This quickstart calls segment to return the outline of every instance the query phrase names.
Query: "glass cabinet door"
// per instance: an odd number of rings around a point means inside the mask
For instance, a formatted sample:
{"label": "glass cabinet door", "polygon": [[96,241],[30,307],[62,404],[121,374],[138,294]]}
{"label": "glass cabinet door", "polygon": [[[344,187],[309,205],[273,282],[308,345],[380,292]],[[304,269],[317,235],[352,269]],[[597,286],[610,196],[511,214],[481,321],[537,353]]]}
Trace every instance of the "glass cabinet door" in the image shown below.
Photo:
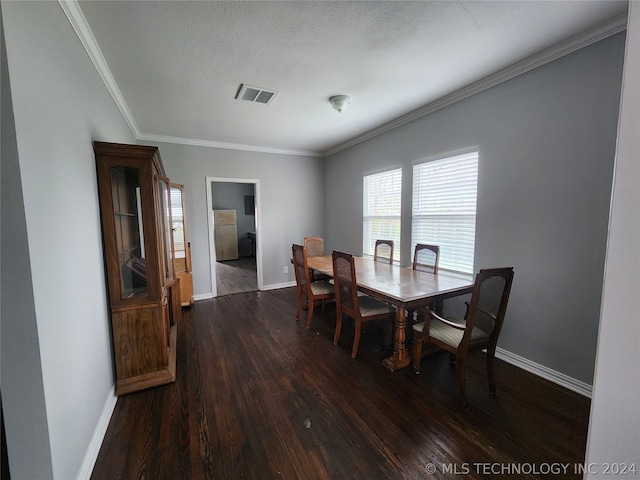
{"label": "glass cabinet door", "polygon": [[165,178],[158,177],[160,208],[160,222],[162,250],[162,256],[165,279],[165,284],[174,278],[173,251],[172,237],[171,204],[169,180]]}
{"label": "glass cabinet door", "polygon": [[112,167],[110,171],[117,255],[118,266],[120,270],[120,298],[124,299],[148,296],[146,262],[145,258],[144,237],[141,206],[140,173],[139,169],[128,167]]}
{"label": "glass cabinet door", "polygon": [[187,265],[185,225],[184,216],[184,209],[183,192],[182,187],[175,184],[170,184],[171,194],[171,204],[172,228],[174,247],[174,257],[175,273],[186,272],[188,269]]}

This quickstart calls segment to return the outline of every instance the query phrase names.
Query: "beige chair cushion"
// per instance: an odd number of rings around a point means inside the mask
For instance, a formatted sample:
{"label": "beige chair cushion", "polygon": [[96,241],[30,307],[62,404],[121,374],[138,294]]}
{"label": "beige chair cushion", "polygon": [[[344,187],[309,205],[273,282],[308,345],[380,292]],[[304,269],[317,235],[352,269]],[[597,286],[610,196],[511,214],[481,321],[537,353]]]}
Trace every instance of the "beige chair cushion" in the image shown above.
{"label": "beige chair cushion", "polygon": [[[462,340],[464,334],[464,330],[458,330],[442,322],[432,318],[430,325],[429,336],[434,338],[455,348],[459,345]],[[485,340],[490,337],[482,330],[474,326],[471,336],[471,343]],[[421,322],[414,325],[413,326],[414,331],[423,333],[425,322]],[[464,325],[464,319],[446,317],[447,320]]]}
{"label": "beige chair cushion", "polygon": [[313,294],[316,295],[330,294],[334,293],[334,285],[331,284],[325,281],[317,281],[309,284],[311,288]]}
{"label": "beige chair cushion", "polygon": [[360,309],[361,316],[364,317],[382,314],[395,312],[395,309],[388,304],[384,302],[378,300],[372,297],[366,295],[359,297],[358,301]]}

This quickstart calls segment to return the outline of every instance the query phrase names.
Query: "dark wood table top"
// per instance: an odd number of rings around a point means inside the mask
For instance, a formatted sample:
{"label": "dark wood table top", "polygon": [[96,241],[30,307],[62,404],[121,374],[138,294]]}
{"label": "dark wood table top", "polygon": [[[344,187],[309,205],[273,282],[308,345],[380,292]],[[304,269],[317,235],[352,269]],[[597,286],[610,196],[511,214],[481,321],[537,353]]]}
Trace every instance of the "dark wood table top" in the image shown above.
{"label": "dark wood table top", "polygon": [[[473,287],[473,276],[443,271],[436,274],[417,271],[412,269],[375,261],[366,257],[354,257],[356,273],[356,280],[360,290],[395,304],[430,303],[435,296],[439,299],[471,292]],[[308,267],[327,275],[333,276],[332,255],[325,255],[318,257],[308,257]]]}
{"label": "dark wood table top", "polygon": [[[423,272],[382,262],[376,262],[370,257],[354,257],[358,290],[392,304],[396,306],[396,328],[393,355],[383,361],[384,365],[393,371],[409,366],[410,359],[406,346],[406,336],[405,332],[407,309],[417,309],[438,300],[465,294],[472,292],[473,288],[473,276],[444,271],[440,270],[437,274]],[[314,270],[333,277],[332,255],[325,255],[316,257],[307,257],[307,266]]]}

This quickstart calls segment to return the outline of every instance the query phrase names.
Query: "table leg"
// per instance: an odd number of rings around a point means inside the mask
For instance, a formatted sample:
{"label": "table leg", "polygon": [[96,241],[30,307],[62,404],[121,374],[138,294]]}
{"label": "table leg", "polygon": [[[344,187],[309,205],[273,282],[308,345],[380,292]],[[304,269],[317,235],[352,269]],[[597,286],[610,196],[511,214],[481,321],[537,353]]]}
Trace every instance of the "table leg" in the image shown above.
{"label": "table leg", "polygon": [[408,352],[405,345],[406,337],[405,326],[406,328],[406,317],[407,311],[404,306],[398,306],[396,314],[396,319],[395,324],[396,328],[393,355],[383,360],[383,364],[392,371],[395,371],[407,367],[410,363]]}

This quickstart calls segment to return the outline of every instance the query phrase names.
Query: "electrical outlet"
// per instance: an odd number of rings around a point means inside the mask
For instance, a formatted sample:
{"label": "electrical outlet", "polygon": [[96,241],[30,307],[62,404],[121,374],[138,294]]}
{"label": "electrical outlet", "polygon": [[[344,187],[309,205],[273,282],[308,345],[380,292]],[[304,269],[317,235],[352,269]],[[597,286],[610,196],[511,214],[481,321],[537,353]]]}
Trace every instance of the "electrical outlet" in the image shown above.
{"label": "electrical outlet", "polygon": [[290,273],[289,272],[289,270],[287,265],[285,265],[284,268],[284,274]]}

